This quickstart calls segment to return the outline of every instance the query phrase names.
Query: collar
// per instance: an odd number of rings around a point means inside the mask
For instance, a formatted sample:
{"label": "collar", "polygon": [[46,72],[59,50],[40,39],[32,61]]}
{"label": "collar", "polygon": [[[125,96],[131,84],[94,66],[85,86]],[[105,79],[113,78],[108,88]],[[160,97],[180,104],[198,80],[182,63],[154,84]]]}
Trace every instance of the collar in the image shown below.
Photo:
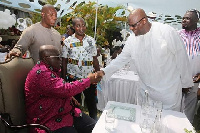
{"label": "collar", "polygon": [[39,65],[43,65],[48,69],[51,71],[56,72],[61,72],[61,69],[58,69],[54,68],[48,64],[47,64],[42,61],[38,61],[37,64]]}
{"label": "collar", "polygon": [[185,33],[187,33],[192,34],[198,32],[196,31],[200,31],[200,27],[197,27],[196,29],[189,31],[188,31],[184,29],[183,29]]}
{"label": "collar", "polygon": [[[72,36],[73,38],[80,41],[75,35],[75,32]],[[88,36],[86,33],[82,41],[84,41]]]}

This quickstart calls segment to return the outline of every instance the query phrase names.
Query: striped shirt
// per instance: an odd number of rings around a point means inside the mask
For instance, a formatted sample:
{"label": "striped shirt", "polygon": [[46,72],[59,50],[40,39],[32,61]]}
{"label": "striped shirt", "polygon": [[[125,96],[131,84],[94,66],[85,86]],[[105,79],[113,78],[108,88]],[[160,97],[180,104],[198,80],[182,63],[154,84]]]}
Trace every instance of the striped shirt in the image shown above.
{"label": "striped shirt", "polygon": [[184,29],[180,30],[179,33],[182,38],[182,39],[184,42],[187,52],[188,56],[192,56],[193,59],[194,56],[198,56],[200,53],[200,27],[195,30],[191,31],[187,31]]}

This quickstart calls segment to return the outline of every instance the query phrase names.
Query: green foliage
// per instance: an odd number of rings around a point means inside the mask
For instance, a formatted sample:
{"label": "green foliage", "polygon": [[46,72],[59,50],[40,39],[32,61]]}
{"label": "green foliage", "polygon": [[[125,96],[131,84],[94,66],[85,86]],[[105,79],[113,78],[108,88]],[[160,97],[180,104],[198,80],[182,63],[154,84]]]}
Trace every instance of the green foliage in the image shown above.
{"label": "green foliage", "polygon": [[[98,6],[97,15],[97,26],[96,33],[97,31],[96,37],[98,46],[99,45],[104,46],[104,42],[108,41],[111,45],[112,40],[115,38],[114,35],[115,33],[120,31],[121,29],[116,27],[120,27],[121,23],[123,23],[128,19],[122,15],[126,14],[124,13],[126,12],[122,12],[120,17],[115,15],[116,11],[120,9],[124,9],[124,7],[123,6],[111,7],[106,6],[108,5],[102,6],[104,5],[100,5]],[[73,9],[72,7],[73,11],[67,14],[61,18],[61,25],[60,27],[56,27],[54,28],[60,32],[60,34],[64,34],[66,30],[66,26],[69,25],[71,25],[71,22],[72,18],[77,17],[81,17],[85,19],[87,25],[87,29],[86,34],[90,35],[90,36],[94,37],[95,30],[94,32],[95,27],[95,23],[96,9],[97,4],[94,2],[84,3],[86,2],[82,2],[79,4],[74,8]],[[33,23],[35,23],[41,21],[41,17],[40,13],[31,13]],[[46,3],[54,5],[55,4],[57,0],[47,0]]]}
{"label": "green foliage", "polygon": [[191,130],[187,130],[189,129],[184,128],[185,133],[193,133],[193,131]]}
{"label": "green foliage", "polygon": [[31,14],[31,17],[33,24],[41,21],[41,14],[36,12],[29,13]]}
{"label": "green foliage", "polygon": [[53,5],[58,1],[56,0],[46,0],[46,3]]}
{"label": "green foliage", "polygon": [[[108,5],[102,6],[104,5],[100,5],[98,6],[97,15],[97,32],[96,36],[97,40],[97,44],[103,46],[105,41],[111,42],[113,39],[113,34],[120,31],[121,30],[116,27],[120,27],[120,23],[126,21],[126,17],[118,17],[115,15],[116,11],[120,9],[124,9],[124,7],[123,6],[111,7],[106,6]],[[62,26],[66,27],[66,26],[70,24],[71,26],[71,22],[72,18],[77,17],[81,17],[85,19],[87,25],[87,29],[86,34],[87,34],[93,37],[94,35],[96,10],[96,6],[97,6],[95,2],[91,2],[87,3],[82,2],[74,8],[72,12],[67,14],[63,17],[62,18]],[[123,16],[123,11],[122,14]]]}
{"label": "green foliage", "polygon": [[66,31],[66,27],[62,26],[58,27],[54,27],[62,36]]}

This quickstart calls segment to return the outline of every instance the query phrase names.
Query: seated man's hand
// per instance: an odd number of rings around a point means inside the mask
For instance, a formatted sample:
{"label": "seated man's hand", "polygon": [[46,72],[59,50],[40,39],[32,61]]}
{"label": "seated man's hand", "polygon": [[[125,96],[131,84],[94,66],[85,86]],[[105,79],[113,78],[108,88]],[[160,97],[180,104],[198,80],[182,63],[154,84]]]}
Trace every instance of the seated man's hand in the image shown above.
{"label": "seated man's hand", "polygon": [[14,56],[18,57],[21,56],[21,52],[17,51],[10,51],[5,58],[5,60],[9,59],[13,56]]}
{"label": "seated man's hand", "polygon": [[88,73],[88,78],[90,78],[90,83],[92,84],[97,83],[102,79],[98,77],[97,78],[96,73],[90,73],[89,75]]}

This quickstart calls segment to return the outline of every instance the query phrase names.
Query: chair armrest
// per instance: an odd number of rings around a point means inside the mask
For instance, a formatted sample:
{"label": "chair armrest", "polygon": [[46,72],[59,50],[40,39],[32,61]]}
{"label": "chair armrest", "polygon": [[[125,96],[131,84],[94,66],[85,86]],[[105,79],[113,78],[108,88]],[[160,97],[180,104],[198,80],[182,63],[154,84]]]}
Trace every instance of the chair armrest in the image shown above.
{"label": "chair armrest", "polygon": [[12,123],[10,118],[9,115],[10,114],[5,113],[1,113],[0,116],[0,118],[3,124],[8,128],[12,130],[19,130],[27,128],[39,128],[46,131],[48,133],[52,133],[52,131],[47,127],[43,125],[37,124],[31,124],[17,125],[9,124]]}

